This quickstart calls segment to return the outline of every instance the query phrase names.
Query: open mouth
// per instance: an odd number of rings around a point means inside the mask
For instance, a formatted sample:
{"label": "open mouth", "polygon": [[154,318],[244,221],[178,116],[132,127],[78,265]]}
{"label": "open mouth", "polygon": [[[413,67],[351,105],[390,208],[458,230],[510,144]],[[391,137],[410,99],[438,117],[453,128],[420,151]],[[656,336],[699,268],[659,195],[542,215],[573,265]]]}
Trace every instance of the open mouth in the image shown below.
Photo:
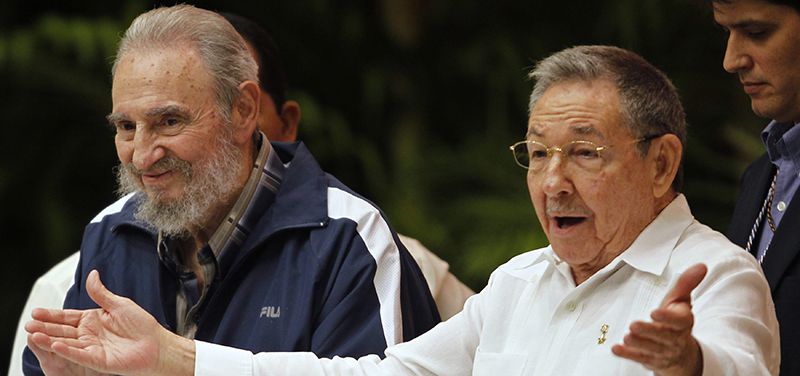
{"label": "open mouth", "polygon": [[571,217],[566,216],[562,217],[554,217],[556,224],[559,229],[566,229],[577,225],[584,222],[586,219],[586,217]]}

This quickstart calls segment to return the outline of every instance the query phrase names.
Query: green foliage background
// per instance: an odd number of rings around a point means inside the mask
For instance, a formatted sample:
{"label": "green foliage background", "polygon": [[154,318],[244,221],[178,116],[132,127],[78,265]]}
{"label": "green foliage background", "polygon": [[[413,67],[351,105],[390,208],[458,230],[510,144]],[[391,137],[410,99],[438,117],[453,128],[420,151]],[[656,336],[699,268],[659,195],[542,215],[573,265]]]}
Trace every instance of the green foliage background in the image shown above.
{"label": "green foliage background", "polygon": [[[739,173],[762,151],[758,135],[766,120],[754,118],[736,80],[722,70],[723,36],[713,25],[709,10],[698,0],[607,0],[590,2],[373,0],[365,1],[294,0],[289,2],[253,1],[202,1],[196,5],[215,10],[236,12],[258,21],[272,30],[282,50],[292,89],[289,96],[300,101],[303,111],[300,134],[327,170],[380,205],[400,232],[416,237],[450,263],[453,271],[476,290],[482,289],[492,269],[515,254],[547,244],[529,202],[523,171],[513,164],[506,146],[523,137],[527,118],[526,107],[530,86],[525,74],[535,61],[565,47],[580,44],[612,44],[634,50],[665,71],[680,90],[690,122],[685,191],[699,220],[723,231],[732,209]],[[103,120],[111,105],[109,67],[119,37],[135,15],[155,5],[141,0],[40,3],[13,1],[0,3],[0,113],[4,117],[0,149],[0,234],[5,255],[0,281],[7,288],[0,320],[0,370],[4,370],[18,316],[34,278],[79,247],[83,225],[114,198],[113,166],[117,163],[111,133]]]}

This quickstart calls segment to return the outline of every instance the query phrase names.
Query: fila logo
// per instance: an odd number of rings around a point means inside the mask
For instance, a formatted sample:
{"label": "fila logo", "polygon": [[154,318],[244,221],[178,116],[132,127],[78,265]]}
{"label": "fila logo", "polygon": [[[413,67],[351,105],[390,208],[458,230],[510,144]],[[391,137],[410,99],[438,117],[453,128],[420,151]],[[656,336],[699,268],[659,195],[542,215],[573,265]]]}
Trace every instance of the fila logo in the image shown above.
{"label": "fila logo", "polygon": [[261,312],[259,318],[265,317],[270,318],[279,318],[280,316],[280,306],[276,307],[270,306],[264,306],[266,307],[262,307]]}

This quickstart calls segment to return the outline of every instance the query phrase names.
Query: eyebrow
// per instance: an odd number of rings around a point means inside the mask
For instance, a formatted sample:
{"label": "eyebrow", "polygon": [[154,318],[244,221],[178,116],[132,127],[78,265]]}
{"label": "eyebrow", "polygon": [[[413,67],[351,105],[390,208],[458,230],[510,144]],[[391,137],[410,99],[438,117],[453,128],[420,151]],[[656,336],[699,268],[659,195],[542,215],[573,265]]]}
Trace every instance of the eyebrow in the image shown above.
{"label": "eyebrow", "polygon": [[167,105],[165,106],[157,107],[150,109],[145,112],[145,116],[150,117],[161,117],[169,115],[170,116],[177,116],[186,119],[190,118],[189,111],[184,108],[184,107],[176,105]]}
{"label": "eyebrow", "polygon": [[[190,118],[189,112],[183,107],[176,105],[167,105],[150,109],[145,112],[145,116],[149,117],[153,117],[176,116],[185,119]],[[126,121],[131,120],[126,114],[118,112],[107,114],[106,119],[111,126],[115,126],[117,122]]]}
{"label": "eyebrow", "polygon": [[530,127],[527,132],[526,134],[526,138],[530,138],[531,136],[542,137],[543,135],[542,133],[532,127]]}
{"label": "eyebrow", "polygon": [[109,125],[113,127],[115,127],[117,122],[128,120],[129,120],[128,116],[122,113],[116,112],[107,114],[106,119]]}
{"label": "eyebrow", "polygon": [[572,126],[570,127],[574,134],[575,133],[581,135],[594,135],[599,137],[604,140],[604,138],[601,132],[596,129],[595,127],[588,125],[575,125],[577,126]]}
{"label": "eyebrow", "polygon": [[777,24],[769,20],[757,19],[748,18],[746,19],[742,19],[727,25],[724,25],[720,23],[715,21],[718,26],[728,29],[739,29],[751,27],[773,27]]}
{"label": "eyebrow", "polygon": [[[603,140],[605,139],[604,135],[594,127],[590,125],[568,125],[572,133],[583,136],[588,135],[596,136]],[[530,127],[526,135],[526,138],[530,138],[532,136],[538,137],[542,137],[545,135],[533,127]]]}

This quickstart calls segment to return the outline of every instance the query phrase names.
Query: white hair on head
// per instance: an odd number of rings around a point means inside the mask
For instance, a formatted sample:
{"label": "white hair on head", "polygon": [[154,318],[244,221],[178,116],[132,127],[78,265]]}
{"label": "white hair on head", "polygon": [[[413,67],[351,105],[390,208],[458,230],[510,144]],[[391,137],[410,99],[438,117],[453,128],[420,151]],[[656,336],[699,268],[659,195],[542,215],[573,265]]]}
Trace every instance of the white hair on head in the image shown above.
{"label": "white hair on head", "polygon": [[243,39],[230,23],[217,13],[188,5],[182,4],[176,6],[156,8],[140,15],[135,19],[122,37],[112,69],[112,76],[122,57],[132,53],[182,47],[194,48],[199,54],[214,83],[219,112],[226,124],[230,122],[232,105],[239,95],[239,85],[245,81],[258,82],[258,67],[248,50]]}
{"label": "white hair on head", "polygon": [[[607,80],[613,83],[618,90],[622,115],[626,126],[634,137],[639,138],[656,135],[673,134],[678,137],[683,147],[686,148],[686,116],[676,89],[667,76],[636,53],[618,47],[608,46],[576,46],[555,53],[540,61],[528,75],[535,83],[530,97],[529,114],[547,89],[557,84],[572,81],[584,81]],[[682,185],[683,163],[681,163],[672,186],[675,191],[679,192]],[[645,154],[649,143],[642,142],[639,149],[641,155]]]}

